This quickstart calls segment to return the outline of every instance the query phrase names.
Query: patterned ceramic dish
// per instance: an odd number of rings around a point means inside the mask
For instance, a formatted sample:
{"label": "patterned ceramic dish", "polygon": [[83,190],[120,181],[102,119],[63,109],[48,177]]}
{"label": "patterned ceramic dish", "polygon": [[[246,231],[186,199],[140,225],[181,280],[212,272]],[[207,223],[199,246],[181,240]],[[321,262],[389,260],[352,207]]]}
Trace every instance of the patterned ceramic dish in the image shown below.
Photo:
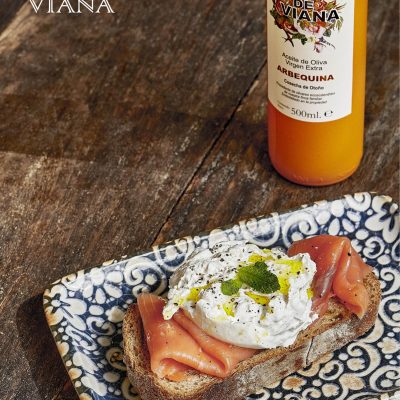
{"label": "patterned ceramic dish", "polygon": [[161,294],[166,291],[169,276],[197,246],[206,248],[220,241],[246,239],[262,247],[287,246],[292,242],[307,236],[325,233],[348,236],[369,265],[373,266],[381,282],[383,296],[376,325],[372,330],[362,337],[310,366],[255,394],[251,395],[250,399],[344,399],[389,398],[389,391],[395,397],[400,396],[399,344],[400,334],[400,273],[399,269],[400,253],[400,227],[398,207],[389,197],[368,193],[360,193],[329,202],[323,201],[288,212],[251,219],[232,226],[196,236],[179,239],[135,256],[107,262],[101,266],[72,274],[53,283],[44,293],[44,308],[48,323],[64,363],[81,400],[101,400],[140,399],[126,377],[125,367],[122,361],[122,342],[121,329],[124,312],[140,292],[145,290]]}

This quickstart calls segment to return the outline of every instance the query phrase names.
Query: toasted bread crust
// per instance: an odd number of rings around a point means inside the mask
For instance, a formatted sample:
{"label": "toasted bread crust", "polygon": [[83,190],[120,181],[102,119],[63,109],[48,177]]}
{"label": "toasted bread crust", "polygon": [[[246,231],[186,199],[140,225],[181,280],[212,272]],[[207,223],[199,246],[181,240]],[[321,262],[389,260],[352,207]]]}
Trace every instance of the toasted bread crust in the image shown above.
{"label": "toasted bread crust", "polygon": [[158,377],[150,370],[150,361],[140,316],[137,306],[133,305],[129,308],[124,319],[123,327],[124,349],[124,359],[130,380],[137,389],[143,400],[219,400],[227,398],[234,400],[240,399],[264,386],[268,385],[308,365],[325,354],[341,347],[368,331],[373,325],[376,319],[381,296],[379,280],[371,273],[363,280],[371,298],[369,310],[361,320],[351,313],[335,299],[331,299],[327,313],[314,324],[299,334],[295,343],[289,347],[262,351],[247,360],[241,362],[229,377],[222,379],[194,372],[186,382],[173,382]]}

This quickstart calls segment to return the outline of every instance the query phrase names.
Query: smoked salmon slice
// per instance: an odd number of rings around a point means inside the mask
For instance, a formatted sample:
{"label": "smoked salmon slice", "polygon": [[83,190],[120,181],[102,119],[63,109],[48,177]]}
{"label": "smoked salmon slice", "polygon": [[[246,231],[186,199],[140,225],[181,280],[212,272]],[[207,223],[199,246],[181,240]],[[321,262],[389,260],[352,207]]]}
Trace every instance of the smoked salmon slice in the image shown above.
{"label": "smoked salmon slice", "polygon": [[314,294],[313,309],[320,317],[327,311],[329,297],[336,296],[351,311],[361,318],[365,315],[369,302],[369,295],[363,283],[363,279],[373,269],[364,263],[360,256],[353,248],[349,239],[345,237],[332,236],[328,235],[320,235],[318,236],[294,242],[288,250],[288,255],[291,256],[301,253],[309,253],[312,260],[316,263],[317,271],[314,277],[312,288]]}
{"label": "smoked salmon slice", "polygon": [[203,373],[221,378],[228,377],[239,362],[252,356],[257,350],[238,347],[223,342],[208,335],[203,331],[188,317],[180,310],[169,320],[164,320],[162,313],[165,301],[157,296],[147,293],[143,293],[138,296],[137,301],[144,329],[147,344],[150,355],[151,369],[157,376],[164,377],[173,381],[180,381],[186,379],[188,371],[194,369]]}

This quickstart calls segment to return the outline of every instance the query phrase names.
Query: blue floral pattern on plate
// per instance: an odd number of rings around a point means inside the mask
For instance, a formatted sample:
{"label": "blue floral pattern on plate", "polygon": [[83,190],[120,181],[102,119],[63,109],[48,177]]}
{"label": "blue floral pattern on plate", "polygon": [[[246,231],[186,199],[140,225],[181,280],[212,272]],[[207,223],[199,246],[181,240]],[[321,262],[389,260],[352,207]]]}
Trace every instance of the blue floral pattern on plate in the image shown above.
{"label": "blue floral pattern on plate", "polygon": [[329,354],[310,366],[250,396],[249,399],[331,399],[340,400],[345,399],[388,398],[387,392],[400,396],[399,344],[400,324],[400,274],[399,270],[400,252],[400,225],[398,207],[389,197],[370,193],[360,193],[332,201],[321,201],[289,212],[250,219],[229,227],[191,237],[182,238],[129,258],[109,261],[98,267],[78,272],[62,278],[51,285],[44,293],[44,308],[47,320],[64,363],[81,400],[138,400],[139,396],[126,378],[126,369],[122,359],[122,341],[121,330],[124,313],[140,292],[149,291],[161,294],[166,291],[169,276],[198,247],[206,248],[224,240],[248,240],[262,247],[289,246],[293,241],[319,234],[346,235],[368,264],[372,266],[381,282],[383,296],[376,325],[367,334],[339,350]]}

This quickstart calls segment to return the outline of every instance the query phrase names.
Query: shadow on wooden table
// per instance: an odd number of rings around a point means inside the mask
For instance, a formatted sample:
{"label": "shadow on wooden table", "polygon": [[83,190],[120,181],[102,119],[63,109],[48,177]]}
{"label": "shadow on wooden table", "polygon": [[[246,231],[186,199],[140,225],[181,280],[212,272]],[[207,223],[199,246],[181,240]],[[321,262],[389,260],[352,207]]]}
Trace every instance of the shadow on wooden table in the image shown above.
{"label": "shadow on wooden table", "polygon": [[30,369],[30,374],[42,399],[51,399],[76,400],[79,398],[73,388],[68,375],[65,369],[46,321],[43,309],[43,298],[41,293],[23,302],[18,309],[16,322],[18,331],[18,337],[24,358],[28,361]]}

